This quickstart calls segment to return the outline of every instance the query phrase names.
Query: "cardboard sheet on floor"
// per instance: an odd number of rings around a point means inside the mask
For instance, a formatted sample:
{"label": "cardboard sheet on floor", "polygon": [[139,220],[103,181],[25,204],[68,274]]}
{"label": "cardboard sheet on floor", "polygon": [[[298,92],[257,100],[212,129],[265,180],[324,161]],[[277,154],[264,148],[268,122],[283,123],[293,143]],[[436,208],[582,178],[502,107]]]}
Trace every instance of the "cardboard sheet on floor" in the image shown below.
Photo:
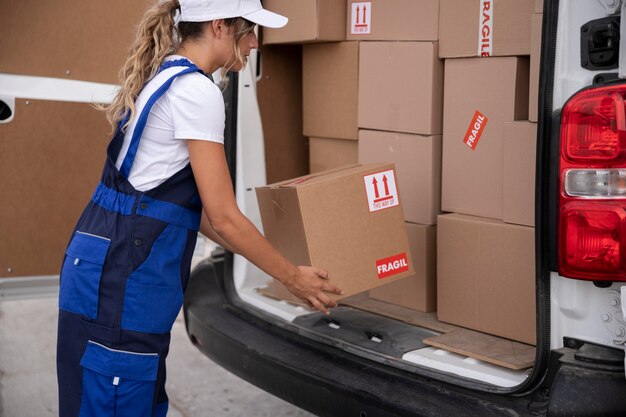
{"label": "cardboard sheet on floor", "polygon": [[522,370],[533,366],[535,359],[535,347],[533,346],[487,334],[465,329],[459,329],[452,332],[445,334],[428,338],[424,340],[425,344],[480,360],[514,370]]}
{"label": "cardboard sheet on floor", "polygon": [[391,318],[439,332],[444,333],[451,332],[462,328],[450,324],[441,322],[437,320],[436,313],[425,313],[374,299],[370,298],[366,292],[339,300],[339,304],[344,305],[382,315]]}

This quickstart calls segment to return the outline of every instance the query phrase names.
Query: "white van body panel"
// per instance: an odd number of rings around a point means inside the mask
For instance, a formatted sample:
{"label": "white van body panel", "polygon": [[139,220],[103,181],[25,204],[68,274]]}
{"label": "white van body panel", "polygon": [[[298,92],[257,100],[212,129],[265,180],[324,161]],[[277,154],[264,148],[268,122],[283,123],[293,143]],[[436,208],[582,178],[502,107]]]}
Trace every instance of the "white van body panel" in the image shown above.
{"label": "white van body panel", "polygon": [[[614,284],[609,288],[599,288],[589,281],[564,278],[554,271],[551,275],[551,321],[550,344],[551,349],[563,348],[563,337],[569,337],[589,341],[613,347],[623,347],[626,340],[626,323],[622,314],[620,296],[621,284]],[[591,85],[596,74],[605,71],[589,71],[580,65],[580,27],[589,21],[606,17],[608,12],[602,1],[576,0],[560,1],[559,22],[557,32],[557,50],[561,52],[556,57],[555,64],[553,109],[559,111],[571,96],[581,89]]]}

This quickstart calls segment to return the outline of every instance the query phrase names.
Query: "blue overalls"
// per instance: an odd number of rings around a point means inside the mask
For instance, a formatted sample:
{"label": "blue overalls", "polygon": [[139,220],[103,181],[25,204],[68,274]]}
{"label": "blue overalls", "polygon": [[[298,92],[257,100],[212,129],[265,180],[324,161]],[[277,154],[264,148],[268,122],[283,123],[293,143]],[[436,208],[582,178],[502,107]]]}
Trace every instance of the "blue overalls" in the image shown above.
{"label": "blue overalls", "polygon": [[66,251],[61,273],[57,352],[57,369],[59,389],[59,416],[64,417],[161,417],[167,414],[168,400],[165,390],[165,359],[169,350],[170,330],[181,308],[202,213],[201,203],[190,164],[155,188],[145,192],[136,191],[127,179],[151,108],[171,85],[175,78],[188,73],[202,71],[187,60],[167,61],[160,70],[175,66],[184,68],[166,81],[150,98],[139,116],[127,154],[119,171],[115,165],[125,135],[119,127],[108,147],[106,161],[100,183],[78,222]]}

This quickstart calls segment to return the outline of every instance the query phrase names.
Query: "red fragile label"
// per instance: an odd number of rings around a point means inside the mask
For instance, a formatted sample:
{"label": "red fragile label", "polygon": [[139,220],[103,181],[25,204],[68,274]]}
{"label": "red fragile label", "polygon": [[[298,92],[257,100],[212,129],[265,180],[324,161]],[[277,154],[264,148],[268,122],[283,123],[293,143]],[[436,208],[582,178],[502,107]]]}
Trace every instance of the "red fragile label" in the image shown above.
{"label": "red fragile label", "polygon": [[480,18],[478,38],[478,55],[482,57],[488,57],[492,55],[493,45],[493,9],[492,4],[493,0],[481,0],[480,11],[481,16]]}
{"label": "red fragile label", "polygon": [[402,272],[408,271],[409,267],[406,253],[402,253],[393,256],[376,261],[377,272],[379,280],[387,277],[395,275]]}
{"label": "red fragile label", "polygon": [[478,111],[476,111],[469,126],[465,134],[464,143],[473,150],[475,150],[478,144],[478,142],[486,126],[488,119],[485,115]]}

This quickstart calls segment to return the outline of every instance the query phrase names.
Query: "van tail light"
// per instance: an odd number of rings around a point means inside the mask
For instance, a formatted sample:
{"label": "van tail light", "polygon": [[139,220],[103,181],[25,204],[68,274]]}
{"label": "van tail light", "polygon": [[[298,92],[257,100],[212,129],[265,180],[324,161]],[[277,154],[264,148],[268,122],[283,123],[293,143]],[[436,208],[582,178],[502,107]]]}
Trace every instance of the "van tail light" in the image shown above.
{"label": "van tail light", "polygon": [[559,173],[560,177],[558,262],[560,274],[566,277],[598,281],[626,281],[626,108],[625,104],[626,84],[622,84],[585,90],[577,94],[566,103],[562,112]]}

